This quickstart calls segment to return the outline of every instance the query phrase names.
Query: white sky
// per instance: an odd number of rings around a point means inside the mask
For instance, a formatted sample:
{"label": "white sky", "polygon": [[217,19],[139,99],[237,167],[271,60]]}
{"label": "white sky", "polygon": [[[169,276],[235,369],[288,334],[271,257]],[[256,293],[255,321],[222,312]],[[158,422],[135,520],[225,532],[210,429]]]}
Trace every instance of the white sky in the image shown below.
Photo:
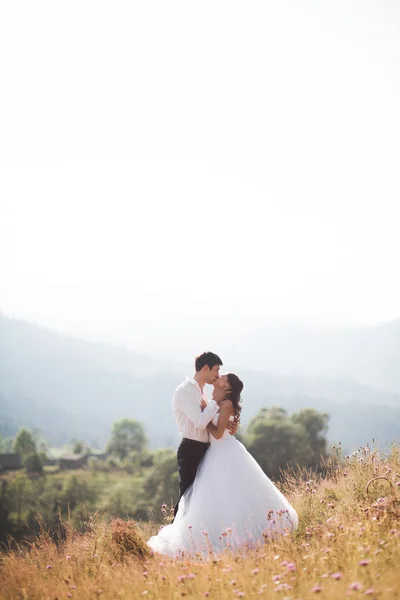
{"label": "white sky", "polygon": [[220,1],[40,1],[1,2],[0,27],[0,311],[48,323],[131,322],[196,314],[325,319],[367,324],[400,317],[400,10],[397,0],[283,0],[252,2]]}

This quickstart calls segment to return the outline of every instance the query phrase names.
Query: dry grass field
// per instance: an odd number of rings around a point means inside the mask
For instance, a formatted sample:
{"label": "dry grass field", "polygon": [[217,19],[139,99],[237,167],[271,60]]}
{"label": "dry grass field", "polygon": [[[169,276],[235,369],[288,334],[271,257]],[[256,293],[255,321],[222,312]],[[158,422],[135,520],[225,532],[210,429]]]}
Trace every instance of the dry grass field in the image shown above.
{"label": "dry grass field", "polygon": [[225,599],[246,598],[271,598],[291,600],[317,598],[342,599],[346,597],[400,598],[400,447],[393,446],[390,455],[383,457],[375,450],[364,448],[355,455],[345,458],[326,470],[325,475],[308,480],[305,473],[296,476],[288,474],[282,487],[299,513],[300,524],[295,534],[286,535],[255,550],[236,555],[227,553],[201,560],[197,557],[174,560],[149,553],[144,540],[158,529],[156,524],[107,519],[95,515],[84,534],[79,533],[67,524],[67,537],[57,545],[44,531],[35,541],[24,545],[12,544],[0,554],[0,600],[52,600],[98,598],[102,600],[205,598]]}

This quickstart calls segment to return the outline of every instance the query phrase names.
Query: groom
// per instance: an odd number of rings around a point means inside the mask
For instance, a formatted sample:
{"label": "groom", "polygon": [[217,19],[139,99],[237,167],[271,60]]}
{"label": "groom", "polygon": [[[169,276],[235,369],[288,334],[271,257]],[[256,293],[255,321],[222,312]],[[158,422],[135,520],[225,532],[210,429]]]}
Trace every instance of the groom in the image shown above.
{"label": "groom", "polygon": [[[177,454],[178,466],[180,481],[179,499],[174,510],[174,517],[177,513],[180,498],[195,480],[197,469],[209,446],[207,426],[218,411],[218,403],[212,398],[208,404],[204,391],[205,384],[214,384],[219,377],[220,366],[223,364],[219,356],[211,352],[206,352],[195,358],[195,373],[193,377],[189,378],[176,389],[172,401],[173,412],[177,423],[181,441]],[[237,432],[238,424],[234,422],[229,422],[227,427],[232,435]]]}

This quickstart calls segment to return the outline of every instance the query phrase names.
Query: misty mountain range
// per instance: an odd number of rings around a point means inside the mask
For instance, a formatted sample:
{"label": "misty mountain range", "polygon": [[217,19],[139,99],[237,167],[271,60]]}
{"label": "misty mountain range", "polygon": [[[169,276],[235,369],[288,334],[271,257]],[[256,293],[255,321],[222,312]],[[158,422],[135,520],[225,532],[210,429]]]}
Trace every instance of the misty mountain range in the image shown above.
{"label": "misty mountain range", "polygon": [[[144,423],[152,447],[174,447],[178,440],[170,402],[174,389],[192,370],[192,357],[182,362],[183,356],[169,352],[166,360],[135,352],[123,346],[87,341],[62,335],[32,324],[0,315],[0,434],[12,437],[21,426],[39,429],[46,440],[58,447],[76,437],[101,448],[107,442],[113,421],[122,417],[136,418]],[[211,341],[204,349],[214,349],[231,360],[226,367],[239,373],[245,384],[242,419],[244,427],[262,406],[279,405],[291,412],[306,407],[314,407],[331,415],[328,437],[333,444],[339,441],[350,451],[374,438],[382,445],[400,435],[400,320],[375,327],[344,331],[320,332],[306,326],[278,326],[251,328],[236,344],[234,338]],[[268,365],[268,371],[263,371],[263,365]]]}

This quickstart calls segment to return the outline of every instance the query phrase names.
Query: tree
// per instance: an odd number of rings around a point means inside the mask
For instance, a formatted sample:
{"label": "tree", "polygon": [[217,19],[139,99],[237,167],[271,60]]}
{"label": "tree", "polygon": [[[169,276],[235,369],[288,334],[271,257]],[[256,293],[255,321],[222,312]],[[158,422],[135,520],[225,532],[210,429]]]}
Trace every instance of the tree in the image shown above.
{"label": "tree", "polygon": [[37,454],[37,449],[36,442],[31,432],[27,428],[22,428],[18,433],[14,441],[14,452],[20,455],[23,462],[25,462],[25,458],[30,455]]}
{"label": "tree", "polygon": [[25,463],[25,468],[28,473],[41,473],[43,472],[43,468],[40,456],[36,453],[34,453],[26,456],[24,461]]}
{"label": "tree", "polygon": [[85,448],[85,446],[83,442],[79,440],[76,440],[73,447],[73,453],[76,454],[82,454]]}
{"label": "tree", "polygon": [[329,416],[327,413],[320,413],[314,409],[306,408],[292,415],[293,422],[300,424],[304,427],[308,435],[308,441],[312,450],[312,456],[310,456],[311,464],[318,464],[322,457],[327,457],[327,444],[326,435],[328,430]]}
{"label": "tree", "polygon": [[3,437],[0,433],[0,453],[8,453],[12,452],[13,442],[12,438],[7,437]]}
{"label": "tree", "polygon": [[132,419],[124,418],[114,423],[112,429],[111,438],[109,442],[107,450],[112,454],[118,455],[120,459],[123,459],[133,452],[141,453],[147,445],[147,439],[145,433],[144,426],[139,422]]}
{"label": "tree", "polygon": [[326,441],[323,436],[326,432],[328,416],[309,409],[300,412],[290,417],[284,409],[277,407],[263,408],[252,420],[249,425],[245,440],[249,452],[253,455],[267,475],[273,478],[279,478],[283,469],[297,466],[316,467],[320,460],[321,453],[326,447]]}
{"label": "tree", "polygon": [[137,518],[149,519],[149,511],[153,511],[159,519],[162,513],[161,507],[165,502],[169,507],[174,506],[179,496],[179,482],[177,468],[176,455],[175,451],[166,449],[154,452],[154,463],[144,481],[142,489],[142,497],[136,513]]}

